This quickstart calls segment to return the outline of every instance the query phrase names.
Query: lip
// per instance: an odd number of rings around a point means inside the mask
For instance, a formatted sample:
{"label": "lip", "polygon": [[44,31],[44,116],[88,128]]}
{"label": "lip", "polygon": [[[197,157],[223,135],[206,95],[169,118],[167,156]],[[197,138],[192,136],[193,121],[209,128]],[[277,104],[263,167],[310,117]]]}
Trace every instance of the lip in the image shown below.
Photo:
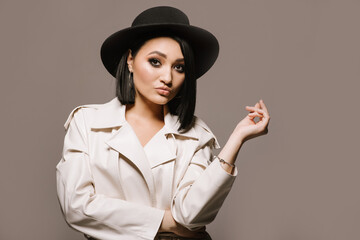
{"label": "lip", "polygon": [[171,89],[167,87],[160,87],[156,88],[157,92],[161,95],[169,96],[171,92]]}

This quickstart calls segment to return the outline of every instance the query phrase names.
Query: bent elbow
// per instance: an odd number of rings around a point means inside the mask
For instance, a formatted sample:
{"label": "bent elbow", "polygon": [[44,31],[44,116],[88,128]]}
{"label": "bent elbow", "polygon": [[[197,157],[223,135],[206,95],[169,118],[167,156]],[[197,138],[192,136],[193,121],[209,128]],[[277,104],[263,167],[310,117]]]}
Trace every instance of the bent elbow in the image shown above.
{"label": "bent elbow", "polygon": [[87,214],[88,216],[89,207],[91,200],[91,198],[89,194],[77,192],[78,191],[70,192],[68,191],[60,176],[59,172],[57,172],[57,195],[64,219],[69,225],[73,227],[76,225],[82,225],[88,219]]}
{"label": "bent elbow", "polygon": [[180,224],[188,229],[193,231],[198,229],[210,223],[214,220],[216,215],[216,211],[212,211],[208,209],[209,210],[203,211],[201,211],[206,209],[200,209],[200,211],[198,206],[192,206],[190,205],[186,206],[186,204],[181,204],[178,202],[174,202],[174,203],[171,209],[174,220]]}

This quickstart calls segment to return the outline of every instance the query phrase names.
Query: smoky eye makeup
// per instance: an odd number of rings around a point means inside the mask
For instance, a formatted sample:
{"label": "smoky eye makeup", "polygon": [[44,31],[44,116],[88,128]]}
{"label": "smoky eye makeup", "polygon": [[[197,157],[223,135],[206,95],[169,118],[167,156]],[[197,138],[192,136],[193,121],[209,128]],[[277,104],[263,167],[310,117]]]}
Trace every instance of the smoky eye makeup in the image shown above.
{"label": "smoky eye makeup", "polygon": [[180,73],[184,73],[185,69],[185,65],[183,64],[178,64],[174,66],[174,69]]}
{"label": "smoky eye makeup", "polygon": [[151,58],[148,60],[149,62],[152,66],[157,67],[161,65],[161,64],[160,60],[159,60],[155,58]]}
{"label": "smoky eye makeup", "polygon": [[[159,67],[163,64],[161,62],[158,58],[152,57],[148,59],[148,62],[154,67]],[[185,65],[183,64],[177,64],[172,67],[176,70],[176,71],[180,73],[184,73],[185,71]]]}

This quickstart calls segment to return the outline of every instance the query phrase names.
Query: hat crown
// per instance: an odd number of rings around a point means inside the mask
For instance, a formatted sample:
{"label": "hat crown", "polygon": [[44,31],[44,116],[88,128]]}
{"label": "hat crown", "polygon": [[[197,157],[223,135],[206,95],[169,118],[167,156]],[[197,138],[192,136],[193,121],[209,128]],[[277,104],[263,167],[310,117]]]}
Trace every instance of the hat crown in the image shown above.
{"label": "hat crown", "polygon": [[200,77],[211,68],[218,56],[219,50],[219,45],[215,36],[206,30],[199,27],[190,25],[188,17],[180,10],[176,8],[167,6],[158,6],[146,10],[140,13],[133,21],[131,26],[120,30],[114,33],[105,40],[101,47],[101,58],[104,65],[110,74],[116,77],[118,67],[121,59],[132,45],[142,39],[158,36],[165,33],[171,36],[176,36],[187,41],[193,51],[195,72],[196,78]]}
{"label": "hat crown", "polygon": [[131,27],[138,26],[156,24],[179,24],[190,25],[189,20],[187,16],[183,12],[178,9],[172,7],[164,6],[160,6],[158,7],[154,7],[146,10],[139,14],[134,20]]}

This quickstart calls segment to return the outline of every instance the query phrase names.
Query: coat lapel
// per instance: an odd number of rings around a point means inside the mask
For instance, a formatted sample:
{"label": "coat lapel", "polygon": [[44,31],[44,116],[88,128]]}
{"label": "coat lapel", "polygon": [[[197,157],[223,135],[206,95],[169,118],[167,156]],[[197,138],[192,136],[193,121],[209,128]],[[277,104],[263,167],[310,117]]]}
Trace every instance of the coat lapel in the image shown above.
{"label": "coat lapel", "polygon": [[123,156],[134,164],[139,171],[140,171],[146,182],[151,196],[155,194],[154,181],[152,175],[150,166],[146,156],[142,147],[139,141],[131,127],[128,123],[124,123],[120,128],[110,139],[106,141],[106,144],[110,146],[113,149],[119,152]]}
{"label": "coat lapel", "polygon": [[[142,147],[140,143],[130,125],[126,122],[125,117],[125,105],[121,105],[118,99],[114,97],[114,99],[106,104],[102,107],[97,109],[97,113],[94,117],[94,119],[91,124],[92,131],[98,131],[102,129],[107,129],[112,128],[113,130],[110,137],[104,142],[113,150],[110,151],[116,151],[127,159],[132,162],[142,175],[147,185],[151,196],[154,196],[155,188],[150,166],[147,160],[146,156]],[[120,161],[117,157],[116,159],[112,159],[112,161]],[[117,154],[113,154],[112,156],[117,156]],[[113,128],[119,128],[116,130]]]}
{"label": "coat lapel", "polygon": [[[151,147],[151,151],[161,153],[150,157],[151,161],[148,160],[144,150],[131,126],[125,121],[125,105],[122,105],[116,97],[114,99],[98,108],[91,125],[92,131],[98,131],[102,129],[112,129],[110,137],[105,142],[112,150],[118,152],[122,156],[132,162],[142,175],[146,183],[149,190],[150,196],[155,196],[155,186],[151,168],[153,168],[161,164],[178,158],[176,145],[177,139],[181,141],[187,139],[194,141],[199,141],[199,137],[194,128],[192,128],[185,132],[178,131],[180,124],[177,116],[170,114],[167,108],[165,106],[164,117],[165,126],[159,134],[164,134],[157,139],[161,142],[156,141],[156,144],[149,142],[150,145],[144,147]],[[193,152],[198,144],[189,144],[186,150]],[[172,138],[174,144],[171,145],[168,138]],[[180,165],[187,166],[189,163],[182,162]],[[112,161],[119,161],[118,156],[117,159],[112,159]],[[117,154],[112,154],[112,156],[117,156]]]}
{"label": "coat lapel", "polygon": [[194,129],[195,128],[189,128],[191,129],[185,132],[181,132],[177,129],[180,127],[180,123],[177,116],[170,114],[166,106],[165,110],[164,119],[166,130],[165,134],[170,134],[179,136],[185,138],[190,138],[196,140],[198,140],[198,137]]}
{"label": "coat lapel", "polygon": [[164,129],[166,133],[165,127],[163,128],[145,145],[144,150],[149,161],[150,167],[153,168],[170,161],[176,159],[176,153],[173,148],[172,150],[170,147],[167,138],[166,134],[164,134]]}

